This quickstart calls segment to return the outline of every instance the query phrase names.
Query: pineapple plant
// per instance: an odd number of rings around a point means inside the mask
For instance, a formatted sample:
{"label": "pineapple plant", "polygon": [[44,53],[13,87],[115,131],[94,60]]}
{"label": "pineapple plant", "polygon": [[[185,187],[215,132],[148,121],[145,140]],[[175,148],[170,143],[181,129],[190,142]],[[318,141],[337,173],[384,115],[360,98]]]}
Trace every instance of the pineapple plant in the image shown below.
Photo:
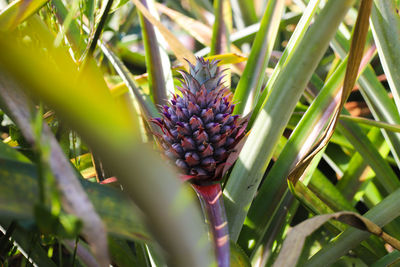
{"label": "pineapple plant", "polygon": [[[306,1],[239,1],[240,10],[232,10],[229,1],[176,1],[172,4],[148,0],[114,1],[20,1],[0,1],[0,86],[0,173],[0,263],[12,266],[29,261],[38,266],[157,266],[198,267],[217,266],[325,266],[336,265],[385,266],[395,264],[400,254],[399,205],[400,185],[398,168],[400,164],[399,103],[398,35],[399,19],[395,1],[350,0]],[[167,102],[167,92],[174,90],[174,73],[171,65],[186,63],[184,57],[192,63],[183,75],[178,94]],[[158,131],[157,139],[176,169],[171,168],[149,144],[149,121]],[[231,78],[224,78],[223,65],[233,66]],[[351,228],[331,221],[321,228],[322,219],[350,223]],[[104,167],[100,176],[92,156]],[[357,107],[345,104],[350,93]],[[251,113],[249,122],[235,114]],[[208,61],[195,55],[213,58],[222,61]],[[190,193],[190,185],[197,193],[199,200]],[[209,232],[204,225],[204,217],[208,220]],[[245,129],[252,132],[245,139]],[[239,153],[238,161],[228,173]],[[235,88],[233,98],[229,88]],[[359,85],[353,88],[358,76]]]}
{"label": "pineapple plant", "polygon": [[217,66],[218,61],[211,61],[197,58],[196,66],[190,63],[190,72],[181,71],[184,80],[182,86],[178,88],[182,95],[174,95],[169,105],[163,105],[162,118],[156,118],[152,120],[161,128],[163,135],[159,137],[168,157],[175,161],[176,166],[181,169],[185,180],[190,180],[197,185],[208,185],[220,180],[227,169],[227,159],[244,135],[246,124],[244,120],[239,121],[239,115],[232,115],[234,105],[231,101],[231,94],[226,86],[222,83],[223,73]]}
{"label": "pineapple plant", "polygon": [[205,213],[209,222],[214,241],[219,267],[230,266],[229,255],[229,238],[227,222],[223,204],[221,187],[219,182],[230,165],[227,160],[234,162],[236,153],[230,153],[236,150],[239,142],[244,136],[247,123],[245,119],[240,119],[238,115],[232,115],[234,105],[231,101],[232,96],[229,90],[222,82],[224,77],[223,72],[218,66],[218,60],[209,61],[199,57],[194,65],[189,62],[189,72],[181,71],[183,77],[182,86],[178,88],[182,95],[175,94],[169,104],[162,106],[162,117],[151,120],[161,128],[163,135],[157,134],[167,156],[173,161],[182,173],[181,178],[190,181],[198,195]]}

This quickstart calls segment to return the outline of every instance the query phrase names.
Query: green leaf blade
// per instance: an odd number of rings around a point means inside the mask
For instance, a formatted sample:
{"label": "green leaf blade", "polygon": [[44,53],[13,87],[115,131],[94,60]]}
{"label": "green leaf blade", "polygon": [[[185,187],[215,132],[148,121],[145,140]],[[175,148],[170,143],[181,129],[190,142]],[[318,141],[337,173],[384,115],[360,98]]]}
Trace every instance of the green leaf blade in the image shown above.
{"label": "green leaf blade", "polygon": [[328,46],[329,42],[334,35],[339,24],[354,1],[329,1],[301,42],[297,48],[295,53],[286,65],[285,70],[277,79],[275,86],[271,91],[263,108],[260,112],[255,122],[251,133],[243,149],[228,181],[225,190],[227,214],[230,225],[230,231],[232,239],[236,241],[249,207],[279,138],[283,131],[298,100],[320,59]]}

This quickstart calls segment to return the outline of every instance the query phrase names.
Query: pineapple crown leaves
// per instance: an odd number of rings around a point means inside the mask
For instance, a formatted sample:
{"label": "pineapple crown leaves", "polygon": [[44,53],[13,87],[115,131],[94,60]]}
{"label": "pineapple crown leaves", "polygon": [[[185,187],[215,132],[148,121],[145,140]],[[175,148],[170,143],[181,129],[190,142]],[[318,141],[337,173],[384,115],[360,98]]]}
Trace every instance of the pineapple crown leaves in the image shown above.
{"label": "pineapple crown leaves", "polygon": [[196,93],[204,85],[207,91],[208,92],[219,89],[219,87],[224,87],[222,80],[226,76],[222,74],[224,70],[220,70],[218,66],[219,60],[214,60],[210,61],[200,57],[196,57],[197,60],[195,65],[188,61],[189,67],[189,72],[183,71],[179,71],[184,79],[184,81],[181,80],[183,86],[191,92]]}
{"label": "pineapple crown leaves", "polygon": [[[189,63],[189,72],[181,71],[183,77],[182,86],[177,88],[183,95],[174,95],[169,104],[161,107],[162,118],[155,118],[151,121],[159,126],[163,134],[156,134],[168,157],[175,161],[175,165],[181,170],[183,179],[198,184],[207,184],[218,182],[229,168],[227,165],[231,165],[237,157],[237,153],[233,153],[237,145],[244,135],[247,120],[240,120],[238,115],[232,115],[234,105],[231,101],[231,94],[229,90],[222,82],[223,76],[217,65],[219,61],[211,61],[198,58],[195,65]],[[235,154],[235,159],[231,158]]]}

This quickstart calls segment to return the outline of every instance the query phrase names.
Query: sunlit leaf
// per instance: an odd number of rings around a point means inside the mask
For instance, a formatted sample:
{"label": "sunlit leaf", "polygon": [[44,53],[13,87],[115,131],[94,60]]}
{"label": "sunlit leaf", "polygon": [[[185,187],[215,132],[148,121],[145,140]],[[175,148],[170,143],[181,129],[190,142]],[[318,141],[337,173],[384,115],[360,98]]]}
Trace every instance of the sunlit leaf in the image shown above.
{"label": "sunlit leaf", "polygon": [[180,42],[168,29],[152,16],[143,4],[140,3],[139,0],[131,0],[137,7],[143,15],[147,19],[156,27],[157,27],[161,34],[162,34],[177,58],[184,66],[187,66],[187,61],[186,63],[185,59],[188,60],[193,63],[195,62],[195,58],[192,52],[183,46]]}
{"label": "sunlit leaf", "polygon": [[296,167],[291,172],[289,179],[294,182],[301,177],[301,174],[308,163],[316,153],[322,149],[328,142],[333,133],[339,114],[352,90],[356,81],[358,75],[368,31],[369,25],[369,17],[371,12],[372,0],[367,1],[363,1],[361,5],[354,31],[345,75],[343,83],[342,90],[339,95],[341,100],[332,101],[337,103],[332,111],[333,116],[331,120],[328,124],[325,131],[320,139],[315,145],[315,147],[310,150],[308,155],[301,160],[299,162]]}
{"label": "sunlit leaf", "polygon": [[[293,55],[278,77],[274,88],[270,92],[265,105],[258,115],[251,132],[233,169],[224,191],[231,238],[236,241],[249,207],[263,176],[274,150],[295,106],[320,59],[323,55],[340,22],[354,1],[328,1],[311,28],[307,32],[295,50]],[[299,68],[299,64],[304,67]]]}
{"label": "sunlit leaf", "polygon": [[[8,51],[7,56],[0,59],[0,68],[7,66],[7,71],[12,73],[14,78],[21,82],[24,88],[42,97],[61,117],[65,119],[100,156],[110,169],[114,171],[127,193],[142,211],[156,240],[162,242],[162,247],[169,256],[171,265],[180,266],[189,266],[194,265],[207,266],[213,261],[209,252],[210,247],[205,229],[201,227],[202,223],[199,210],[195,204],[193,196],[186,186],[182,185],[174,171],[154,152],[147,146],[139,143],[136,120],[113,100],[99,70],[93,62],[88,61],[82,73],[78,70],[76,65],[71,62],[66,50],[53,50],[51,56],[54,61],[41,57],[34,46],[29,49],[19,49],[15,42],[9,42],[11,37],[1,36],[0,41],[0,48]],[[34,74],[39,72],[46,77],[46,83],[42,83],[42,77]],[[185,254],[181,253],[182,245],[186,249]],[[157,198],[152,196],[152,192],[157,192]],[[21,66],[27,60],[30,64]],[[199,245],[196,241],[205,239]]]}
{"label": "sunlit leaf", "polygon": [[377,45],[379,56],[384,70],[398,110],[400,107],[400,73],[397,62],[400,57],[400,41],[398,38],[400,27],[400,18],[396,10],[397,5],[395,0],[388,0],[386,1],[375,1],[374,7],[372,13],[371,19],[374,38]]}
{"label": "sunlit leaf", "polygon": [[[167,103],[167,79],[169,74],[170,86],[171,88],[169,88],[170,92],[174,92],[173,91],[172,74],[170,70],[170,66],[168,56],[165,52],[165,48],[160,45],[156,34],[156,30],[152,24],[139,12],[140,19],[143,37],[143,41],[145,49],[146,54],[145,58],[148,75],[149,86],[154,103],[158,105],[163,105]],[[148,7],[153,4],[151,0],[142,0],[143,5]],[[152,12],[153,16],[158,14],[156,12]],[[164,71],[166,69],[169,71]]]}
{"label": "sunlit leaf", "polygon": [[275,42],[279,26],[279,22],[284,9],[284,1],[278,0],[274,1],[269,1],[262,19],[261,21],[260,28],[253,43],[251,52],[248,61],[235,91],[233,100],[237,103],[234,110],[234,114],[246,114],[250,112],[258,99],[264,79],[265,72],[273,46]]}
{"label": "sunlit leaf", "polygon": [[391,124],[384,122],[373,120],[367,118],[357,117],[346,115],[340,115],[340,119],[344,121],[349,121],[353,122],[367,125],[380,128],[385,129],[389,131],[396,132],[400,132],[400,125],[392,124]]}
{"label": "sunlit leaf", "polygon": [[14,28],[30,16],[38,11],[48,0],[38,0],[34,1],[26,0],[16,0],[9,4],[5,9],[1,11],[0,16],[0,31],[5,31],[10,30]]}
{"label": "sunlit leaf", "polygon": [[[59,187],[62,201],[67,211],[75,215],[83,221],[84,225],[82,233],[87,239],[95,255],[96,259],[100,265],[107,265],[109,261],[106,240],[106,236],[104,232],[104,227],[87,196],[80,185],[77,180],[77,176],[63,152],[48,126],[43,124],[41,117],[36,121],[31,114],[30,110],[33,105],[22,91],[20,86],[6,75],[4,71],[0,66],[0,106],[8,112],[9,116],[13,118],[18,126],[22,129],[22,134],[29,144],[34,147],[40,143],[43,154],[47,154],[46,160],[49,168],[54,176],[55,184]],[[42,190],[40,196],[40,200],[44,201],[44,194]]]}

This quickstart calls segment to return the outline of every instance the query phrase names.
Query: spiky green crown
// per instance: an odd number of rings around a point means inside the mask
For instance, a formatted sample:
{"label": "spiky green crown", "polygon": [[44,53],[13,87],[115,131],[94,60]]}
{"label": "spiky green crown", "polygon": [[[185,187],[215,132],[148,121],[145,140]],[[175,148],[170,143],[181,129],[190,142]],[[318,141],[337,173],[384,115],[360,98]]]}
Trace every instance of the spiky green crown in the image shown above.
{"label": "spiky green crown", "polygon": [[[206,61],[202,58],[198,58],[195,66],[189,62],[189,73],[182,72],[185,82],[194,94],[193,90],[199,90],[203,83],[208,92],[209,91],[215,90],[221,82],[223,76],[222,76],[217,64],[217,61]],[[198,82],[192,85],[192,80],[193,81]]]}
{"label": "spiky green crown", "polygon": [[160,138],[166,153],[183,172],[186,177],[197,183],[208,183],[221,179],[226,166],[226,160],[237,144],[244,137],[245,123],[239,123],[239,116],[231,114],[235,106],[230,102],[231,94],[228,89],[223,85],[222,80],[223,76],[217,65],[219,61],[209,61],[202,58],[197,58],[196,65],[190,64],[189,72],[181,71],[183,78],[182,87],[178,87],[183,96],[174,95],[169,105],[163,106],[162,117],[153,120],[162,130],[164,134]]}

